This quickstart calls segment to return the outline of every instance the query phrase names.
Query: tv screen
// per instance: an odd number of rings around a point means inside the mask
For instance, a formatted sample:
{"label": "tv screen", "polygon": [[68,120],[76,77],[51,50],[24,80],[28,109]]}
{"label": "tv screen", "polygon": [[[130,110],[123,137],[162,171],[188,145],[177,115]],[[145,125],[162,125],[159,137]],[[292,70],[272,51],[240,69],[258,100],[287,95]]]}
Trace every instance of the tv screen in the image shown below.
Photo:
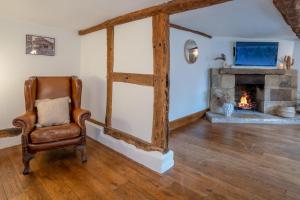
{"label": "tv screen", "polygon": [[235,65],[240,66],[276,66],[277,62],[278,50],[279,43],[277,42],[236,42],[235,53]]}

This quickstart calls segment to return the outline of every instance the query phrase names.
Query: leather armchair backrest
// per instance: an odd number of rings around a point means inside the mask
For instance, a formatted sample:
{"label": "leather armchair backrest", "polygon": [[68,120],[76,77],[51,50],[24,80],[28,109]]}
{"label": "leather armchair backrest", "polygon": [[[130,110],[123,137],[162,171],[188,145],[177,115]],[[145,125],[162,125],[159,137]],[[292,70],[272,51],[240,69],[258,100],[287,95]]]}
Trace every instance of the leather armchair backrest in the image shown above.
{"label": "leather armchair backrest", "polygon": [[36,99],[51,99],[63,97],[67,97],[67,96],[71,98],[72,110],[76,108],[80,108],[81,104],[81,98],[82,84],[81,80],[76,77],[32,77],[26,81],[24,90],[25,94],[25,99],[26,111],[34,112],[35,110],[34,104]]}
{"label": "leather armchair backrest", "polygon": [[82,87],[82,83],[81,79],[80,79],[77,77],[73,76],[71,82],[72,80],[72,94],[71,96],[73,109],[77,108],[81,108],[81,101]]}
{"label": "leather armchair backrest", "polygon": [[37,88],[36,81],[36,77],[32,77],[25,81],[24,89],[25,101],[26,112],[34,112],[35,110],[34,103],[35,105],[36,93],[36,86]]}
{"label": "leather armchair backrest", "polygon": [[63,97],[70,97],[71,99],[71,77],[37,77],[36,100],[37,99],[53,99]]}

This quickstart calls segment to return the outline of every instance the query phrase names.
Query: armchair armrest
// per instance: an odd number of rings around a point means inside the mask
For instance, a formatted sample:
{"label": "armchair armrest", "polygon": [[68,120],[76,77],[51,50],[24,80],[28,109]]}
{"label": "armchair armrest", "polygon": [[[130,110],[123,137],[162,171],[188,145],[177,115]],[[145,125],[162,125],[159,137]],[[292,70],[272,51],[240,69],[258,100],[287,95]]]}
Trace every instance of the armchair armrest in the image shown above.
{"label": "armchair armrest", "polygon": [[73,117],[74,121],[80,128],[84,129],[85,127],[85,120],[87,120],[91,117],[91,113],[90,111],[78,108],[73,111]]}
{"label": "armchair armrest", "polygon": [[27,135],[28,134],[34,129],[36,120],[36,114],[33,112],[26,112],[26,113],[18,117],[13,120],[13,125],[19,128],[22,128],[23,132],[23,134]]}

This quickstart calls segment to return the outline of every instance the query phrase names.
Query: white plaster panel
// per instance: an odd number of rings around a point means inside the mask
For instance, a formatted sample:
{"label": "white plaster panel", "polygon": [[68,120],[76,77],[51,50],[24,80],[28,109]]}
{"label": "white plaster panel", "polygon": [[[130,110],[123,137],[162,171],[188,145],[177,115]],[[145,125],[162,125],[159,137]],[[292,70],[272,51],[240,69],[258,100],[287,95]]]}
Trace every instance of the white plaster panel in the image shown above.
{"label": "white plaster panel", "polygon": [[152,37],[152,17],[128,23],[116,26],[115,25],[114,56],[114,72],[134,73],[147,74],[153,74],[153,60]]}
{"label": "white plaster panel", "polygon": [[112,120],[112,127],[125,132],[145,141],[151,143],[152,135],[153,113],[154,90],[153,87],[134,85],[136,84],[120,83],[113,83]]}

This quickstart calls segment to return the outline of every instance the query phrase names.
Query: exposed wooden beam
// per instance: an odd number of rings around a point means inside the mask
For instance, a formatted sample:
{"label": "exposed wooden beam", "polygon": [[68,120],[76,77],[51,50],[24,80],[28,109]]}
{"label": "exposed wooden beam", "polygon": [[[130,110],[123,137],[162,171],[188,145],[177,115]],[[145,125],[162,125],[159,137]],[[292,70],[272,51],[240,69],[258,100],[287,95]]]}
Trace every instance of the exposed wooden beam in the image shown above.
{"label": "exposed wooden beam", "polygon": [[111,127],[112,115],[112,104],[113,84],[113,79],[112,74],[113,76],[114,55],[114,27],[108,27],[107,30],[107,93],[106,110],[106,114],[105,123],[106,127]]}
{"label": "exposed wooden beam", "polygon": [[161,13],[153,17],[153,39],[154,73],[154,97],[153,126],[152,143],[156,146],[161,148],[167,151],[168,147],[168,124],[169,102],[169,80],[170,58],[169,30],[169,14]]}
{"label": "exposed wooden beam", "polygon": [[105,128],[106,127],[105,123],[98,121],[92,118],[91,118],[86,121],[88,121],[92,123]]}
{"label": "exposed wooden beam", "polygon": [[120,16],[106,21],[95,26],[85,29],[79,31],[79,35],[83,35],[97,31],[108,27],[130,22],[133,21],[149,17],[162,13],[168,14],[170,15],[190,10],[197,9],[214,5],[227,2],[233,0],[172,0],[168,2],[160,5],[159,5],[147,8],[137,11]]}
{"label": "exposed wooden beam", "polygon": [[204,37],[206,37],[210,39],[212,38],[212,36],[202,32],[195,30],[190,29],[185,27],[174,24],[170,24],[170,27],[173,28],[180,30],[186,31],[189,32],[200,35]]}
{"label": "exposed wooden beam", "polygon": [[116,139],[122,140],[137,147],[146,151],[157,151],[164,152],[164,149],[158,147],[154,145],[144,141],[127,133],[121,131],[110,127],[105,127],[107,126],[103,123],[94,119],[89,119],[88,121],[99,126],[101,126],[105,128],[106,129],[105,134],[109,135],[115,138]]}
{"label": "exposed wooden beam", "polygon": [[148,86],[154,86],[154,76],[152,75],[147,74],[143,74],[125,73],[118,73],[114,72],[113,75],[113,82],[121,82],[134,84]]}
{"label": "exposed wooden beam", "polygon": [[288,24],[290,25],[292,29],[296,34],[299,39],[300,39],[300,0],[273,0],[274,5],[275,5],[280,12],[287,23]]}
{"label": "exposed wooden beam", "polygon": [[187,11],[197,9],[211,6],[227,2],[231,1],[233,0],[173,0],[161,6],[161,11],[159,11],[170,15]]}
{"label": "exposed wooden beam", "polygon": [[106,132],[106,134],[111,136],[117,139],[122,140],[137,147],[138,148],[142,149],[146,151],[157,151],[164,152],[166,151],[162,148],[158,147],[155,145],[148,143],[147,142],[140,139],[129,134],[113,128],[108,128],[109,131]]}

